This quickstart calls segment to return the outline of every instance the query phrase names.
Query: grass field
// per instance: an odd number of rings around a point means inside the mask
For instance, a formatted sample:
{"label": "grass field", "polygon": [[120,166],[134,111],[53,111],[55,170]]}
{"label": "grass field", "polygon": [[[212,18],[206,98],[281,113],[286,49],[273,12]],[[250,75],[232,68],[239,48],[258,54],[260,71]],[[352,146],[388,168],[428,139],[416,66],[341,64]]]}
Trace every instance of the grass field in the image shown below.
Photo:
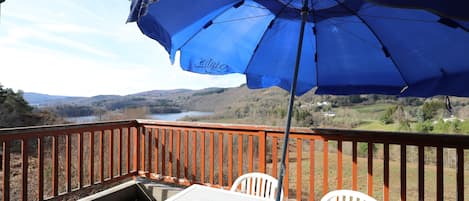
{"label": "grass field", "polygon": [[[390,164],[390,200],[400,200],[400,165],[399,158],[391,158]],[[407,162],[407,200],[418,200],[418,169],[417,164]],[[383,200],[383,160],[379,159],[373,159],[373,197],[379,200]],[[315,152],[315,166],[314,170],[315,184],[314,196],[315,200],[319,200],[323,194],[323,152]],[[425,165],[425,200],[436,200],[436,167],[431,165]],[[444,168],[444,200],[456,200],[456,171],[452,168]],[[309,182],[310,168],[309,153],[305,152],[301,161],[302,169],[302,200],[308,200],[309,194]],[[328,191],[336,189],[337,185],[337,155],[334,153],[329,153],[328,182]],[[298,163],[293,157],[297,153],[290,153],[289,172],[289,198],[296,198],[296,182],[297,178],[296,171],[296,167]],[[367,194],[367,159],[358,157],[358,190]],[[343,189],[352,189],[352,157],[349,155],[343,155]],[[465,180],[465,199],[469,198],[469,182]],[[272,171],[272,165],[268,164],[267,171],[270,175]],[[465,177],[468,178],[469,171],[465,171]]]}
{"label": "grass field", "polygon": [[398,124],[384,124],[376,120],[365,120],[367,121],[362,121],[362,123],[355,129],[364,130],[371,130],[388,131],[397,131],[398,129]]}
{"label": "grass field", "polygon": [[393,104],[379,103],[381,104],[365,105],[360,105],[352,106],[351,109],[353,109],[361,113],[376,113],[383,112]]}

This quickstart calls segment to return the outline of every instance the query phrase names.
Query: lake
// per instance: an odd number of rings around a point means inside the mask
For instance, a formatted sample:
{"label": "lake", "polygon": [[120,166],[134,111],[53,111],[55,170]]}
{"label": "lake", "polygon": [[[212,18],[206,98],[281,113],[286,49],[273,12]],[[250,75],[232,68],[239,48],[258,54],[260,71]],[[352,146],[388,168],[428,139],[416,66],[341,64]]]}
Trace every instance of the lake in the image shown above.
{"label": "lake", "polygon": [[[190,117],[205,116],[214,114],[211,112],[191,111],[185,111],[187,112],[175,113],[168,113],[152,114],[148,115],[148,119],[162,120],[167,121],[176,121],[187,116]],[[80,117],[69,117],[64,119],[66,120],[75,123],[84,123],[98,121],[98,117],[96,116],[82,116]]]}
{"label": "lake", "polygon": [[212,115],[213,113],[214,112],[210,112],[192,111],[186,111],[188,112],[174,113],[170,113],[152,114],[147,116],[151,119],[153,119],[169,121],[175,121],[185,117],[194,117]]}

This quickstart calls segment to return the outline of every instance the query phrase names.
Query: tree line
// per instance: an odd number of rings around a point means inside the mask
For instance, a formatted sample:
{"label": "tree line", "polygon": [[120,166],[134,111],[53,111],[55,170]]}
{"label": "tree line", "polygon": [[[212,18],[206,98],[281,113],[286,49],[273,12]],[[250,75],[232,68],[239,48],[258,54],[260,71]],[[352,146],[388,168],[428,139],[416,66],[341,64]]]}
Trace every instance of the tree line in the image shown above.
{"label": "tree line", "polygon": [[6,88],[0,84],[0,128],[18,127],[27,126],[43,125],[59,123],[62,121],[55,113],[48,110],[44,110],[31,107],[28,103],[23,97],[23,92],[19,91],[15,92],[12,88]]}

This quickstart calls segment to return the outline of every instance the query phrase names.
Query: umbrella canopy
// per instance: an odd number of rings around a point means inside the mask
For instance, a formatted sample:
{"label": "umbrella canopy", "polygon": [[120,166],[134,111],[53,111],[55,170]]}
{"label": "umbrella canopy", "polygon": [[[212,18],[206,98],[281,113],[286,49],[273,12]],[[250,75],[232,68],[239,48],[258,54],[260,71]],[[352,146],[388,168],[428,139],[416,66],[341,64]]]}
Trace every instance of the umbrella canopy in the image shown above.
{"label": "umbrella canopy", "polygon": [[[469,22],[447,18],[424,10],[387,7],[361,0],[311,0],[308,5],[308,17],[306,23],[296,95],[300,95],[315,87],[317,94],[382,94],[425,97],[440,95],[469,96],[469,92],[466,88],[469,76],[469,57],[466,56],[469,51]],[[173,60],[176,51],[181,50],[180,65],[186,70],[199,73],[211,74],[246,73],[248,88],[262,88],[276,86],[289,90],[292,81],[293,67],[295,63],[302,2],[298,0],[254,0],[250,1],[228,0],[198,0],[196,4],[186,0],[162,0],[156,3],[139,0],[134,0],[129,21],[136,20],[142,32],[164,46]]]}
{"label": "umbrella canopy", "polygon": [[[291,92],[286,124],[278,186],[282,186],[285,169],[285,158],[290,127],[294,95],[300,95],[313,88],[317,88],[315,93],[343,95],[354,94],[380,94],[427,97],[437,95],[469,96],[467,88],[469,81],[469,22],[445,17],[441,14],[463,18],[466,10],[452,6],[441,7],[434,3],[442,0],[430,0],[425,3],[406,4],[399,0],[376,0],[382,3],[403,3],[393,6],[412,6],[435,10],[434,14],[423,9],[407,9],[388,7],[360,0],[199,0],[195,2],[187,0],[163,0],[156,2],[149,0],[133,0],[128,21],[137,21],[140,30],[146,35],[158,41],[168,52],[173,62],[177,51],[181,53],[180,62],[182,69],[198,73],[215,74],[242,73],[246,75],[248,88],[261,88],[278,86]],[[282,196],[277,191],[277,201]]]}

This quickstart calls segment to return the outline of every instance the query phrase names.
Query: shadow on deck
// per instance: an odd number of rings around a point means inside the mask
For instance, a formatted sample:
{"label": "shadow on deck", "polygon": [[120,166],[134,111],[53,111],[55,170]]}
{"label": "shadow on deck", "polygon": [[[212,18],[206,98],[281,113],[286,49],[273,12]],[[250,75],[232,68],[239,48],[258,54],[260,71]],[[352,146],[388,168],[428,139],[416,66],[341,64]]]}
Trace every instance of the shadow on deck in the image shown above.
{"label": "shadow on deck", "polygon": [[130,201],[128,200],[137,201],[163,201],[174,195],[184,189],[184,187],[176,185],[159,182],[156,182],[143,179],[138,179],[136,180],[132,180],[108,189],[86,197],[79,200],[80,201]]}

